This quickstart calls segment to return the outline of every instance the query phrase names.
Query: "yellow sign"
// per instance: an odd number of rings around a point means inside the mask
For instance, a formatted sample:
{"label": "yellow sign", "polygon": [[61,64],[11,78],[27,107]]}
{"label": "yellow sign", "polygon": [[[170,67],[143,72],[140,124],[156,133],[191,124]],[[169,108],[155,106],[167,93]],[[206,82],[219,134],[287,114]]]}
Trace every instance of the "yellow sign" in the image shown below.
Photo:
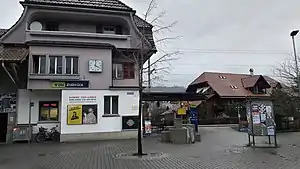
{"label": "yellow sign", "polygon": [[68,117],[67,121],[68,125],[71,125],[82,124],[82,105],[68,105]]}
{"label": "yellow sign", "polygon": [[180,115],[185,115],[186,113],[186,108],[178,108],[177,112],[179,116]]}
{"label": "yellow sign", "polygon": [[52,88],[65,88],[66,85],[65,82],[52,82]]}

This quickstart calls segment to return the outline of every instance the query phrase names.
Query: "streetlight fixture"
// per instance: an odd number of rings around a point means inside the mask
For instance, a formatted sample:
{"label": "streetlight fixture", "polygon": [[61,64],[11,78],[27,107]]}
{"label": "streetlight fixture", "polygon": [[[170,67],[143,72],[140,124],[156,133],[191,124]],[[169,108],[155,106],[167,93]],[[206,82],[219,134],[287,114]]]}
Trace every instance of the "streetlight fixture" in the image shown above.
{"label": "streetlight fixture", "polygon": [[297,96],[300,96],[300,80],[299,71],[298,62],[296,48],[295,41],[295,37],[299,32],[299,30],[295,30],[291,32],[290,35],[292,38],[294,52],[294,56],[296,71],[297,83],[298,87],[297,85],[299,95]]}

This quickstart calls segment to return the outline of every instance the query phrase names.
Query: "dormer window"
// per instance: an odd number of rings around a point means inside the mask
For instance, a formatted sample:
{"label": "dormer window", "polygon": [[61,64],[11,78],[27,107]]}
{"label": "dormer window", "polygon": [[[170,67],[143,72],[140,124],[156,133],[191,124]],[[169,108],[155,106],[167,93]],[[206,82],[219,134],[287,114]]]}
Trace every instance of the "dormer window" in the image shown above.
{"label": "dormer window", "polygon": [[222,79],[226,79],[226,76],[221,76],[220,74],[219,78]]}
{"label": "dormer window", "polygon": [[234,85],[231,85],[230,88],[234,89],[238,89],[238,87]]}

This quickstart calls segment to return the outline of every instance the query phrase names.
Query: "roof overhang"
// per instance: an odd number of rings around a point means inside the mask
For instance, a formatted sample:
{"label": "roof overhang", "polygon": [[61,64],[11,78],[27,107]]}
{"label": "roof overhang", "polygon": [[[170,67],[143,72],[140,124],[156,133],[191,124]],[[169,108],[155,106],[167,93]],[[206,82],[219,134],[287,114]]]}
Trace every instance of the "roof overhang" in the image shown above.
{"label": "roof overhang", "polygon": [[7,46],[0,45],[0,61],[3,62],[21,62],[26,59],[27,55],[28,57],[29,52],[28,48],[24,46]]}
{"label": "roof overhang", "polygon": [[178,92],[174,93],[166,92],[143,92],[142,96],[142,100],[145,101],[195,101],[206,100],[206,96],[205,96],[201,94],[185,92]]}
{"label": "roof overhang", "polygon": [[262,98],[268,99],[269,97],[270,99],[270,95],[251,95],[247,96],[220,96],[221,99],[244,99],[249,98],[247,99],[252,98],[259,98],[257,99]]}

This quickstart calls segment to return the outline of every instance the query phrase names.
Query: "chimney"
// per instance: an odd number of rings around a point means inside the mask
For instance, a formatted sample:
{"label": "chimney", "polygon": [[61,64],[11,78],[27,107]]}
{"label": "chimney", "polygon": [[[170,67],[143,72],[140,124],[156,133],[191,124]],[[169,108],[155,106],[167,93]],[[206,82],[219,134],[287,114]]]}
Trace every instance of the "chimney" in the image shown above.
{"label": "chimney", "polygon": [[250,71],[250,76],[253,76],[254,75],[254,71],[253,68],[250,68],[249,73]]}

